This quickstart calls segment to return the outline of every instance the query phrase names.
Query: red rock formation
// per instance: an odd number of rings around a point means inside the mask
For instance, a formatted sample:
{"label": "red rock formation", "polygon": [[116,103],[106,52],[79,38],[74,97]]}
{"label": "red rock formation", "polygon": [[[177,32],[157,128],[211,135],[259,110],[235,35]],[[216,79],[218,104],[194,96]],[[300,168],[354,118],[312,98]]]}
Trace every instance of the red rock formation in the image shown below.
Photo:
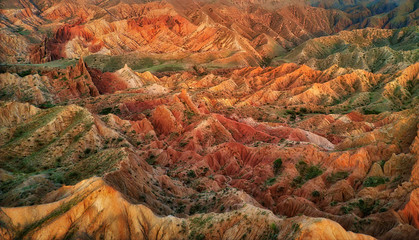
{"label": "red rock formation", "polygon": [[175,133],[181,131],[181,127],[176,120],[171,111],[164,106],[159,106],[153,111],[152,116],[152,121],[151,121],[154,126],[154,127],[159,133],[163,135],[167,135],[171,133]]}
{"label": "red rock formation", "polygon": [[411,192],[406,204],[402,210],[398,211],[404,223],[412,225],[417,228],[419,228],[419,220],[418,215],[419,207],[418,202],[419,204],[419,190],[415,188],[415,190]]}
{"label": "red rock formation", "polygon": [[[392,30],[373,29],[353,30],[351,17],[364,18],[367,10],[355,13],[309,6],[257,1],[194,1],[172,0],[164,2],[103,1],[99,4],[83,0],[53,2],[24,0],[17,3],[8,2],[0,12],[4,21],[0,22],[0,61],[22,63],[29,59],[40,64],[2,65],[0,77],[0,188],[0,237],[7,239],[100,238],[223,239],[374,239],[416,239],[419,232],[418,208],[419,160],[417,80],[419,65],[411,62],[414,57],[415,28]],[[157,74],[133,71],[140,69],[153,71],[174,70],[184,67],[188,71],[169,71]],[[67,58],[80,58],[77,63]],[[378,25],[384,24],[380,15]],[[281,220],[276,214],[288,217]]]}

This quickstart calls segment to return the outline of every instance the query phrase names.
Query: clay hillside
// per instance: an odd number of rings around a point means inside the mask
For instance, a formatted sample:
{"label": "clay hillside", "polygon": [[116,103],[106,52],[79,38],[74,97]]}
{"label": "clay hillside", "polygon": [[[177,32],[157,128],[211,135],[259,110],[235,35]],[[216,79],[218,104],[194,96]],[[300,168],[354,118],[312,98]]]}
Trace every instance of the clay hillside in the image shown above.
{"label": "clay hillside", "polygon": [[124,0],[4,0],[0,2],[0,239],[236,239],[413,240],[419,238],[419,3],[414,0],[316,0],[304,1],[174,0],[158,1]]}

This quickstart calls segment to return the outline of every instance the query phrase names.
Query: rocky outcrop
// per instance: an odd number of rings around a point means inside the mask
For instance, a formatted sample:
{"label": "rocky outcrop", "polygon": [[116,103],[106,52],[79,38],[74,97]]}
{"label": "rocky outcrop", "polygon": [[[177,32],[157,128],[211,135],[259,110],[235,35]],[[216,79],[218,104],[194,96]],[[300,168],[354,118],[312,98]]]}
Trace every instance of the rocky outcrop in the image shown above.
{"label": "rocky outcrop", "polygon": [[[415,30],[405,29],[401,31],[397,30],[381,29],[368,28],[348,31],[342,31],[338,34],[333,36],[327,36],[309,40],[291,51],[285,58],[291,61],[301,64],[305,64],[318,69],[325,70],[335,65],[346,68],[362,69],[374,72],[394,72],[394,68],[401,70],[416,62],[412,58],[415,54],[409,46],[414,40]],[[384,39],[393,39],[398,38],[396,45],[400,44],[401,48],[396,50],[390,45],[383,45],[379,43]],[[402,52],[401,56],[398,52]]]}
{"label": "rocky outcrop", "polygon": [[[276,67],[253,67],[213,70],[196,67],[194,71],[153,73],[134,71],[139,65],[113,66],[116,72],[103,72],[95,68],[100,59],[89,56],[64,68],[46,67],[49,65],[2,67],[6,72],[1,74],[2,100],[0,104],[0,203],[0,230],[5,239],[100,238],[250,238],[401,239],[415,238],[418,233],[417,219],[418,151],[417,63],[397,72],[383,73],[333,66],[324,71],[293,63],[286,63]],[[202,20],[188,17],[191,11],[181,17],[166,8],[167,3],[150,3],[154,8],[141,10],[146,16],[131,23],[130,27],[151,34],[143,36],[153,48],[153,40],[176,41],[181,37],[202,34],[195,26]],[[102,18],[61,28],[58,36],[76,46],[78,40],[66,39],[74,34],[94,42],[99,40],[86,32],[105,31],[88,24]],[[206,59],[205,52],[241,46],[230,43],[241,38],[235,34],[235,39],[219,42],[216,48],[208,42],[189,39],[193,48]],[[135,7],[122,3],[112,10],[115,15],[128,17],[111,21],[115,24],[138,13]],[[205,31],[213,31],[223,25],[221,16],[215,21],[206,19]],[[359,45],[368,48],[376,35],[366,30]],[[95,37],[110,36],[122,26],[115,25],[116,29]],[[347,34],[345,41],[356,42],[357,35]],[[270,37],[255,39],[259,46]],[[60,19],[60,13],[53,11],[50,15]],[[287,8],[296,15],[300,8]],[[166,51],[177,51],[174,43]],[[92,12],[85,12],[88,20]],[[275,214],[287,216],[284,220]]]}
{"label": "rocky outcrop", "polygon": [[[97,178],[92,178],[81,182],[73,187],[58,190],[46,198],[53,198],[64,196],[60,200],[47,204],[34,207],[12,208],[1,208],[0,218],[3,223],[0,229],[4,239],[25,238],[50,239],[56,238],[101,237],[105,239],[121,238],[128,239],[146,238],[179,239],[200,236],[207,238],[219,237],[228,239],[237,236],[243,236],[253,238],[268,236],[276,238],[290,234],[299,239],[309,239],[318,236],[322,239],[375,239],[364,235],[347,232],[335,222],[324,219],[312,219],[303,217],[287,220],[280,219],[268,211],[249,205],[232,212],[221,214],[202,214],[183,219],[171,216],[165,217],[158,217],[148,208],[143,205],[135,205],[128,202],[122,197],[120,193]],[[101,230],[101,226],[107,226],[105,231]],[[290,220],[295,223],[291,228]],[[255,225],[259,228],[249,227]]]}
{"label": "rocky outcrop", "polygon": [[[196,1],[190,4],[175,0],[162,3],[150,2],[106,1],[101,4],[84,0],[70,2],[48,3],[16,2],[9,1],[2,10],[5,21],[0,24],[1,60],[11,63],[26,62],[43,63],[64,58],[76,58],[95,54],[107,56],[121,55],[131,53],[152,54],[156,61],[177,61],[181,64],[205,64],[209,66],[252,66],[269,64],[273,58],[284,55],[290,50],[298,46],[286,59],[290,59],[323,69],[333,64],[345,67],[355,67],[375,71],[380,70],[391,71],[391,66],[396,65],[397,50],[390,47],[380,47],[360,50],[344,47],[347,40],[346,32],[339,36],[343,42],[324,43],[318,40],[305,44],[307,40],[337,33],[343,30],[370,27],[387,29],[408,26],[415,26],[417,22],[414,17],[416,6],[408,0],[396,8],[375,12],[365,8],[359,9],[345,8],[341,10],[326,8],[322,4],[296,3],[267,2],[218,1],[214,2]],[[414,39],[414,31],[407,29],[394,35],[398,40],[410,42]],[[414,54],[407,48],[403,55],[404,63],[410,62]],[[386,55],[386,63],[378,62],[381,55]],[[365,34],[377,38],[384,37],[379,34]],[[363,59],[366,53],[371,60]],[[355,33],[362,39],[362,34]],[[116,61],[109,61],[110,66]],[[378,31],[367,29],[374,33]],[[350,58],[356,61],[346,61]]]}

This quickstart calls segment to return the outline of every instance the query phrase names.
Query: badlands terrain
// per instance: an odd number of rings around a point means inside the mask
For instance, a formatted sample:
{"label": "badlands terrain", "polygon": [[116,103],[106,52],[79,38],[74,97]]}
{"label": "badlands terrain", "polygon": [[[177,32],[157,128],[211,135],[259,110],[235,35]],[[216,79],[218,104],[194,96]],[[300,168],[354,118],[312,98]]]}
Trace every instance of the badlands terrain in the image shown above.
{"label": "badlands terrain", "polygon": [[347,1],[325,0],[296,1],[182,0],[153,1],[131,0],[2,0],[0,4],[0,239],[338,239],[372,239],[395,240],[419,239],[419,2],[412,0],[365,0]]}

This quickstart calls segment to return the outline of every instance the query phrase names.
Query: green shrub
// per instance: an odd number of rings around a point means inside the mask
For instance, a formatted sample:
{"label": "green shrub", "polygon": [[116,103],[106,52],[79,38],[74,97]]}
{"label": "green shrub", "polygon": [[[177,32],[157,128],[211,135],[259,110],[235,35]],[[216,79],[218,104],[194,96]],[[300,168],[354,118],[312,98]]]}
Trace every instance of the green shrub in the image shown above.
{"label": "green shrub", "polygon": [[195,112],[189,111],[185,111],[185,116],[186,114],[187,119],[189,119],[193,118],[196,114]]}
{"label": "green shrub", "polygon": [[383,207],[379,209],[379,212],[385,212],[389,210],[385,207]]}
{"label": "green shrub", "polygon": [[75,171],[70,172],[64,179],[65,180],[65,184],[68,185],[69,185],[76,182],[80,179],[81,175],[81,173],[75,170]]}
{"label": "green shrub", "polygon": [[349,173],[344,171],[338,171],[340,172],[331,173],[326,179],[327,181],[331,183],[335,183],[341,180],[346,179],[349,175]]}
{"label": "green shrub", "polygon": [[280,231],[279,227],[274,223],[273,222],[270,226],[269,233],[268,231],[267,239],[277,239]]}
{"label": "green shrub", "polygon": [[291,184],[291,186],[296,187],[301,187],[305,182],[303,178],[301,177],[303,176],[298,176],[294,178]]}
{"label": "green shrub", "polygon": [[191,170],[190,169],[187,173],[187,176],[190,178],[196,178],[196,174],[195,171]]}
{"label": "green shrub", "polygon": [[110,106],[109,108],[105,108],[100,111],[99,114],[106,115],[112,112],[112,108]]}
{"label": "green shrub", "polygon": [[295,177],[292,182],[290,186],[297,187],[301,187],[305,182],[318,176],[322,174],[324,170],[321,170],[319,166],[315,165],[309,165],[303,161],[299,161],[296,165],[296,168],[300,174],[300,176]]}
{"label": "green shrub", "polygon": [[300,174],[306,181],[314,178],[322,174],[323,172],[318,165],[309,165],[303,161],[301,161],[297,163],[296,167]]}
{"label": "green shrub", "polygon": [[385,160],[382,160],[378,162],[382,169],[384,169],[384,166],[386,162]]}
{"label": "green shrub", "polygon": [[15,33],[16,32],[23,36],[27,36],[31,34],[31,31],[30,31],[26,29],[21,26],[19,26],[15,29]]}
{"label": "green shrub", "polygon": [[[204,213],[208,211],[208,207],[207,205],[197,204],[196,205],[192,205],[189,211],[190,214],[200,213]],[[205,225],[205,220],[207,219],[197,218],[193,220],[199,220],[194,223],[197,223],[201,225]]]}
{"label": "green shrub", "polygon": [[270,226],[271,230],[275,233],[279,233],[279,227],[274,223],[273,222]]}
{"label": "green shrub", "polygon": [[317,166],[313,165],[313,166],[308,167],[307,171],[304,177],[305,177],[306,180],[312,179],[322,174],[324,172]]}
{"label": "green shrub", "polygon": [[179,146],[183,148],[184,147],[190,142],[188,141],[183,141],[179,143]]}
{"label": "green shrub", "polygon": [[302,174],[303,173],[304,173],[307,167],[307,163],[303,161],[299,161],[296,165],[297,166],[295,166],[297,170],[300,174],[301,176]]}
{"label": "green shrub", "polygon": [[42,109],[46,109],[51,108],[56,106],[56,105],[50,102],[46,102],[41,104],[38,106],[38,107]]}
{"label": "green shrub", "polygon": [[105,108],[100,111],[99,114],[104,115],[110,114],[111,113],[117,115],[121,113],[119,108],[117,107],[113,108],[111,107],[107,107],[109,108]]}
{"label": "green shrub", "polygon": [[341,210],[344,214],[348,214],[354,209],[350,206],[343,206],[342,205]]}
{"label": "green shrub", "polygon": [[283,159],[279,158],[275,160],[273,164],[273,168],[275,173],[278,173],[280,169],[282,166],[282,160]]}
{"label": "green shrub", "polygon": [[87,147],[84,151],[85,156],[86,155],[89,155],[92,151],[92,149],[88,148]]}
{"label": "green shrub", "polygon": [[355,204],[363,214],[365,216],[366,216],[370,215],[375,208],[379,205],[379,201],[366,201],[362,199],[359,199],[357,203],[355,203]]}
{"label": "green shrub", "polygon": [[320,197],[320,192],[316,190],[314,191],[310,194],[314,197]]}
{"label": "green shrub", "polygon": [[382,177],[378,176],[372,176],[367,178],[366,178],[363,184],[366,187],[375,187],[379,185],[384,184],[390,180],[387,178]]}
{"label": "green shrub", "polygon": [[32,70],[28,69],[29,70],[20,71],[22,72],[17,73],[20,77],[24,77],[28,75],[32,74]]}
{"label": "green shrub", "polygon": [[260,66],[264,68],[270,66],[272,62],[273,58],[266,56],[265,57],[264,56],[260,62],[259,61]]}
{"label": "green shrub", "polygon": [[147,163],[151,165],[154,165],[155,163],[155,158],[157,157],[152,154],[150,154],[148,158],[146,160]]}
{"label": "green shrub", "polygon": [[302,107],[301,109],[300,107],[300,113],[305,114],[308,112],[307,108]]}
{"label": "green shrub", "polygon": [[381,112],[377,110],[373,109],[364,109],[363,112],[364,110],[364,114],[368,115],[373,114],[374,115],[382,113]]}
{"label": "green shrub", "polygon": [[57,171],[53,172],[52,172],[50,176],[50,179],[55,183],[63,184],[64,182],[64,177],[62,173],[60,172],[55,172]]}
{"label": "green shrub", "polygon": [[266,180],[265,184],[266,186],[270,186],[274,184],[276,180],[276,178],[274,177],[272,178],[271,178],[267,180]]}
{"label": "green shrub", "polygon": [[205,235],[204,235],[202,233],[198,234],[195,238],[195,240],[205,240]]}
{"label": "green shrub", "polygon": [[293,232],[297,232],[300,231],[300,225],[296,223],[293,223],[292,226],[292,230]]}

